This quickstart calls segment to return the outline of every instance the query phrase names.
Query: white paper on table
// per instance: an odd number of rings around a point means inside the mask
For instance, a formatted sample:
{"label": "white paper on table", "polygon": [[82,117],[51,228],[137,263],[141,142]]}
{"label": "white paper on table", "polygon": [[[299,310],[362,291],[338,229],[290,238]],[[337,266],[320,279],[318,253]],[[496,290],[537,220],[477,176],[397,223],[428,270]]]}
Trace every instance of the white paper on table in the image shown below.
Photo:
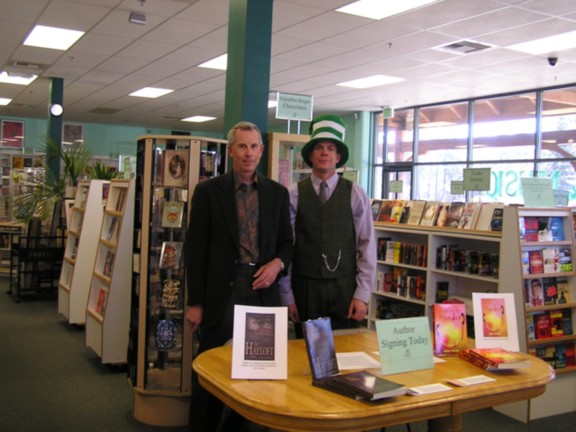
{"label": "white paper on table", "polygon": [[446,391],[451,391],[452,388],[443,384],[439,383],[435,383],[433,384],[423,385],[415,387],[407,388],[407,394],[412,395],[422,395],[429,394]]}
{"label": "white paper on table", "polygon": [[339,370],[345,370],[361,369],[380,368],[380,362],[364,352],[347,352],[343,353],[336,353],[337,360]]}
{"label": "white paper on table", "polygon": [[496,381],[495,379],[484,375],[474,375],[476,376],[471,376],[458,379],[447,379],[446,381],[454,385],[459,386],[467,386],[481,384]]}

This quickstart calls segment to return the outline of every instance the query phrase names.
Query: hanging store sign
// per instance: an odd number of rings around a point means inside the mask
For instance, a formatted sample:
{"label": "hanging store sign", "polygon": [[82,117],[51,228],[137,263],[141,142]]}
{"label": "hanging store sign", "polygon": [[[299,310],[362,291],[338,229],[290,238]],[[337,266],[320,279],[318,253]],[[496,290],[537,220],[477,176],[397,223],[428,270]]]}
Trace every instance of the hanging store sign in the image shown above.
{"label": "hanging store sign", "polygon": [[313,97],[308,95],[288,94],[278,92],[277,95],[276,118],[289,120],[308,121],[312,121],[313,103]]}

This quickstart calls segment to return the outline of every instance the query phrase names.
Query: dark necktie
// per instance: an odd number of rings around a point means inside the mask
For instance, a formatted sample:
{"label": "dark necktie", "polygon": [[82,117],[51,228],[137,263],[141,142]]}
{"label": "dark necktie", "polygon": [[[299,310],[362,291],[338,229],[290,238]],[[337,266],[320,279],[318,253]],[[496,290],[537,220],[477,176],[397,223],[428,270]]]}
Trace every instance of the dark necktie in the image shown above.
{"label": "dark necktie", "polygon": [[327,184],[325,181],[322,181],[320,185],[320,190],[319,197],[322,204],[325,204],[328,199],[327,190],[328,185]]}
{"label": "dark necktie", "polygon": [[242,184],[240,187],[240,193],[238,205],[238,212],[240,229],[239,232],[240,236],[241,256],[242,262],[258,262],[259,258],[258,241],[259,208],[258,197],[258,193],[253,184]]}

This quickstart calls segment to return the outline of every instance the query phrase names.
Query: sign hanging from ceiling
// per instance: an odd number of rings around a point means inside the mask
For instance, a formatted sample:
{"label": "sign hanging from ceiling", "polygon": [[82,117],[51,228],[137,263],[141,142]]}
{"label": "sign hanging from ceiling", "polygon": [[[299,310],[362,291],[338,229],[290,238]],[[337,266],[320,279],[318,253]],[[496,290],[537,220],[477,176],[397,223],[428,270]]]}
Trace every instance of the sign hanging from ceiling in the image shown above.
{"label": "sign hanging from ceiling", "polygon": [[305,95],[280,93],[278,91],[277,96],[276,118],[279,119],[305,121],[312,121],[313,103],[313,96]]}

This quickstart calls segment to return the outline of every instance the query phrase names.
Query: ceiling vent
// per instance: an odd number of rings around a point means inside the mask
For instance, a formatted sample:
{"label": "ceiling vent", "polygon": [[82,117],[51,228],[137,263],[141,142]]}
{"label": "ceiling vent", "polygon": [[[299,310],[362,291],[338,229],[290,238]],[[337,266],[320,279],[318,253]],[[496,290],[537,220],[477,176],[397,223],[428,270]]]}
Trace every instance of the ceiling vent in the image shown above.
{"label": "ceiling vent", "polygon": [[104,114],[109,115],[114,114],[120,111],[120,109],[116,109],[100,107],[89,111],[90,113],[97,114]]}
{"label": "ceiling vent", "polygon": [[20,69],[26,69],[27,71],[34,72],[40,72],[46,69],[47,66],[42,64],[23,61],[17,60],[11,60],[8,64],[9,67]]}
{"label": "ceiling vent", "polygon": [[467,40],[463,40],[439,47],[440,50],[458,54],[467,54],[480,51],[487,49],[492,48],[492,46]]}

